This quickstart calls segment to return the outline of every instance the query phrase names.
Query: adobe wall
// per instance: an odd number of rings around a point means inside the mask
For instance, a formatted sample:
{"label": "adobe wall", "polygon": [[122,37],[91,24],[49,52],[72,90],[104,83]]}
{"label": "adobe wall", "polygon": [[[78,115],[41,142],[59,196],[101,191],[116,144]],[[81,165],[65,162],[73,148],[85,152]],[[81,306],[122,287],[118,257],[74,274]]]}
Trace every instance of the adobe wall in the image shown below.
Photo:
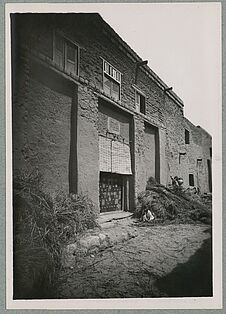
{"label": "adobe wall", "polygon": [[194,174],[195,186],[199,187],[201,193],[210,192],[209,187],[208,178],[207,159],[211,162],[212,158],[210,152],[210,148],[212,148],[212,140],[210,135],[206,131],[199,127],[193,125],[188,119],[184,119],[185,127],[190,133],[191,140],[189,145],[187,145],[187,149],[189,168],[189,173]]}
{"label": "adobe wall", "polygon": [[83,85],[78,85],[78,107],[77,148],[78,171],[77,175],[78,189],[78,193],[86,194],[93,201],[98,209],[99,203],[99,156],[98,133],[98,99],[87,86]]}
{"label": "adobe wall", "polygon": [[129,115],[118,108],[114,108],[112,105],[105,101],[101,100],[99,100],[98,111],[98,130],[99,134],[105,136],[108,131],[108,119],[109,117],[118,121],[119,125],[119,134],[117,134],[121,140],[122,141],[127,144],[130,144],[131,140],[131,128],[130,130],[131,116],[129,116]]}
{"label": "adobe wall", "polygon": [[[127,109],[134,114],[134,143],[135,185],[135,191],[136,195],[145,189],[147,181],[146,169],[150,166],[145,163],[145,151],[143,146],[144,142],[144,116],[135,112],[135,91],[134,87],[135,81],[135,76],[136,60],[126,54],[113,38],[110,38],[99,25],[95,27],[88,25],[84,19],[81,21],[73,21],[73,32],[69,30],[71,38],[78,42],[82,47],[80,55],[80,78],[97,93],[104,94],[103,89],[103,58],[111,64],[122,73],[121,98],[121,102],[116,102],[123,108]],[[164,125],[164,118],[162,105],[164,97],[164,92],[148,77],[140,70],[138,73],[136,86],[146,95],[146,111],[147,113],[145,117],[150,124],[159,128],[160,156],[160,180],[164,185],[167,175],[165,169],[165,135],[163,131]],[[117,110],[114,104],[109,104],[113,111]],[[172,102],[174,107],[181,112],[176,104]],[[64,31],[68,30],[66,26],[63,26]]]}
{"label": "adobe wall", "polygon": [[[158,128],[160,178],[161,184],[170,184],[170,175],[183,177],[185,186],[188,186],[188,174],[193,172],[196,186],[198,179],[203,191],[208,191],[208,186],[206,161],[209,157],[209,146],[211,146],[211,137],[207,134],[190,123],[183,115],[183,109],[178,103],[143,71],[139,69],[137,75],[137,82],[135,82],[135,72],[137,60],[132,56],[106,31],[101,23],[96,23],[94,19],[83,16],[77,16],[76,20],[71,14],[61,20],[60,15],[53,17],[46,16],[39,27],[40,23],[33,27],[33,34],[38,33],[39,40],[36,46],[45,52],[47,65],[49,52],[47,39],[50,35],[52,30],[56,27],[81,46],[80,53],[80,68],[79,79],[71,78],[79,87],[73,87],[71,97],[66,91],[66,97],[63,91],[58,92],[44,84],[29,82],[30,78],[25,66],[20,80],[21,84],[31,84],[26,86],[26,92],[19,87],[21,91],[19,96],[20,102],[27,102],[25,93],[29,94],[36,105],[30,108],[29,117],[37,117],[37,124],[42,120],[40,124],[46,131],[48,140],[58,143],[52,151],[50,148],[50,156],[45,158],[41,147],[39,152],[44,156],[40,160],[30,157],[25,161],[21,154],[20,150],[28,136],[23,132],[17,135],[15,142],[17,164],[35,165],[41,165],[42,159],[46,160],[45,167],[52,168],[45,173],[53,180],[48,184],[53,190],[56,182],[65,182],[69,176],[69,180],[78,192],[87,193],[98,206],[99,166],[98,135],[98,127],[100,132],[105,131],[104,120],[102,127],[98,121],[98,98],[103,94],[109,101],[110,114],[115,115],[116,107],[119,106],[133,116],[133,122],[129,128],[122,123],[123,136],[127,139],[129,131],[132,142],[132,161],[135,181],[133,197],[145,189],[147,178],[147,169],[150,165],[147,155],[148,147],[145,151],[145,123]],[[103,57],[122,73],[121,102],[110,99],[103,91]],[[138,90],[146,95],[146,115],[135,112],[135,83]],[[17,105],[16,114],[20,118],[15,124],[16,131],[24,128],[27,106]],[[51,114],[52,106],[56,101],[54,121],[55,125],[65,126],[64,131],[60,131],[56,135],[52,134],[54,126],[46,122],[47,117]],[[22,41],[29,38],[30,30],[27,23],[22,23],[20,30],[22,34]],[[185,128],[190,131],[190,144],[185,144]],[[203,166],[200,167],[197,180],[197,158],[203,158]],[[58,169],[59,175],[52,176],[53,169]],[[72,118],[70,118],[71,105],[74,113]],[[40,106],[41,110],[40,115],[35,108]],[[35,136],[32,131],[30,135],[30,141]],[[69,167],[71,169],[72,179],[68,173]],[[63,183],[64,189],[68,189],[67,183]],[[51,160],[52,166],[47,164],[47,160]],[[40,149],[36,143],[35,151]],[[45,111],[45,120],[41,113]],[[62,180],[55,180],[62,175]],[[68,161],[70,165],[66,168]],[[35,138],[35,143],[39,140]],[[31,50],[33,54],[35,49]],[[53,158],[54,154],[57,160]]]}
{"label": "adobe wall", "polygon": [[[65,90],[65,93],[58,89],[56,81],[52,78],[51,83],[51,87],[48,83],[48,78],[35,71],[35,76],[33,70],[33,66],[29,60],[28,56],[23,56],[18,63],[20,66],[17,70],[16,77],[17,85],[15,86],[17,91],[14,96],[13,111],[13,144],[14,170],[21,172],[23,171],[30,172],[32,171],[40,173],[43,178],[43,186],[46,191],[50,193],[54,193],[58,190],[63,190],[68,191],[69,179],[69,164],[70,142],[70,123],[71,107],[73,96],[72,91]],[[63,83],[61,85],[63,90]]]}

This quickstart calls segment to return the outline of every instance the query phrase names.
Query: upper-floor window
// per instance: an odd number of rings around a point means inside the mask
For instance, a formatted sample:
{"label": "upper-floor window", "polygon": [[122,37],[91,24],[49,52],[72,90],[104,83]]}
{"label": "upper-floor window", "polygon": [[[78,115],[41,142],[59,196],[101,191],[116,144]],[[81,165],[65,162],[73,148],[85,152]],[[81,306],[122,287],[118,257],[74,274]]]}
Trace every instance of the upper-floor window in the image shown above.
{"label": "upper-floor window", "polygon": [[194,186],[194,175],[193,174],[189,174],[189,186]]}
{"label": "upper-floor window", "polygon": [[210,157],[212,157],[212,147],[209,148]]}
{"label": "upper-floor window", "polygon": [[145,96],[140,93],[137,91],[135,91],[135,97],[136,111],[144,114],[146,113],[145,102]]}
{"label": "upper-floor window", "polygon": [[54,40],[54,52],[53,57],[54,55],[54,61],[60,68],[69,73],[71,73],[78,76],[78,72],[79,68],[78,64],[79,56],[79,50],[78,46],[73,43],[59,34],[55,33]]}
{"label": "upper-floor window", "polygon": [[190,135],[189,131],[185,129],[185,144],[189,144],[190,142]]}
{"label": "upper-floor window", "polygon": [[117,70],[111,65],[106,61],[104,59],[103,64],[103,89],[106,94],[113,97],[116,100],[120,100],[121,86],[121,73]]}

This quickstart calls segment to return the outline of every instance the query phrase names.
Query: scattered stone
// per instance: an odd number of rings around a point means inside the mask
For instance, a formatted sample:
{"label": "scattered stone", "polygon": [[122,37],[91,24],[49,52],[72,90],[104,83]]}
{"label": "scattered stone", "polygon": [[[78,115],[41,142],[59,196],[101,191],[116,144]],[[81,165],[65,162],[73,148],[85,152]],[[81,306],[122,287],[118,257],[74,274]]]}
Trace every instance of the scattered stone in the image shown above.
{"label": "scattered stone", "polygon": [[100,232],[99,237],[100,241],[102,244],[105,240],[106,242],[106,235],[105,234],[101,234]]}
{"label": "scattered stone", "polygon": [[92,247],[99,246],[100,246],[100,240],[98,236],[94,236],[90,235],[92,236],[85,237],[81,239],[80,238],[79,245],[82,247],[84,247],[88,249]]}
{"label": "scattered stone", "polygon": [[104,228],[100,234],[97,230],[95,234],[85,233],[76,243],[68,245],[63,251],[62,256],[62,266],[65,268],[72,267],[87,255],[93,258],[98,251],[102,251],[107,248],[109,248],[118,243],[123,242],[138,236],[137,230],[134,226],[133,220],[131,217],[124,220],[116,221],[110,225],[112,226],[106,229]]}
{"label": "scattered stone", "polygon": [[69,267],[69,268],[73,266],[71,265],[74,265],[77,251],[78,250],[78,246],[77,243],[72,243],[74,244],[70,244],[65,247],[62,252],[62,256],[61,260],[62,266],[66,268]]}

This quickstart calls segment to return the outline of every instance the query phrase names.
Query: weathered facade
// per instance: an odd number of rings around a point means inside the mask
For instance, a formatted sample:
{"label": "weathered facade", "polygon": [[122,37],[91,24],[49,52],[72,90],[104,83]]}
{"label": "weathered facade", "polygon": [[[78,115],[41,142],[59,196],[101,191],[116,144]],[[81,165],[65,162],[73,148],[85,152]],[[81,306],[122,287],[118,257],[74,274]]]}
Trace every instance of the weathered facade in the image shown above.
{"label": "weathered facade", "polygon": [[185,187],[195,186],[202,192],[211,192],[211,136],[200,127],[195,126],[184,117],[182,101],[113,30],[98,14],[15,14],[11,16],[12,26],[13,90],[13,154],[14,170],[37,170],[43,177],[44,188],[50,193],[55,193],[59,190],[76,193],[87,193],[101,212],[116,210],[133,211],[137,194],[145,189],[148,177],[153,176],[159,182],[165,185],[171,182],[170,176],[179,176],[183,178]]}

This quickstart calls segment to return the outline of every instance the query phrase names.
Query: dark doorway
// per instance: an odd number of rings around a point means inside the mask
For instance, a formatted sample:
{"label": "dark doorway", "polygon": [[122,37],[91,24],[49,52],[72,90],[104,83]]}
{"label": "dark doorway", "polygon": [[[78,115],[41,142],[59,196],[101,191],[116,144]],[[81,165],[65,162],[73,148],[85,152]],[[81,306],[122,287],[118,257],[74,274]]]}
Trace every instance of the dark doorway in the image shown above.
{"label": "dark doorway", "polygon": [[207,162],[208,174],[208,180],[209,188],[209,192],[212,192],[212,171],[211,166],[211,162],[208,158]]}
{"label": "dark doorway", "polygon": [[148,180],[150,176],[156,179],[157,182],[160,182],[160,167],[159,146],[159,135],[158,128],[155,127],[147,123],[145,123],[144,144],[145,169],[146,181]]}
{"label": "dark doorway", "polygon": [[108,212],[113,211],[124,210],[126,198],[126,188],[125,184],[126,180],[125,181],[125,176],[117,174],[104,172],[100,172],[99,192],[100,210],[102,212]]}

